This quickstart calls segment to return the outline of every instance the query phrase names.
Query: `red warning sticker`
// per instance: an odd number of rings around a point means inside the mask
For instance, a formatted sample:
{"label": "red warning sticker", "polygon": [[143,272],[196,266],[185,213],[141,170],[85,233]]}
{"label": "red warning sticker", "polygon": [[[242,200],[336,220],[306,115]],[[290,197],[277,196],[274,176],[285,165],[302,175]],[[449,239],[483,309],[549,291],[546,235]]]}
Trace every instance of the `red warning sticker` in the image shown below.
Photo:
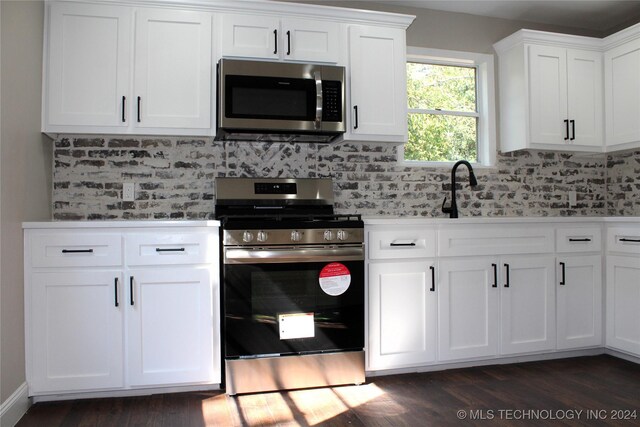
{"label": "red warning sticker", "polygon": [[327,294],[333,296],[337,296],[343,294],[349,287],[351,280],[351,275],[349,269],[343,264],[337,262],[328,264],[320,271],[319,278],[319,283],[322,290]]}

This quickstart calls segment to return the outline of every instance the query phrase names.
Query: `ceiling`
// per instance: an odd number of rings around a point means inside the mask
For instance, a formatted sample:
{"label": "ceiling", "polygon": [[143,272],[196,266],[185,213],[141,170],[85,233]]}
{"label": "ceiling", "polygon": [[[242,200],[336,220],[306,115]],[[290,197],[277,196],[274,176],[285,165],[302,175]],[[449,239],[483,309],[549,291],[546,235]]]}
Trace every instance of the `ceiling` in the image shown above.
{"label": "ceiling", "polygon": [[640,0],[631,1],[595,0],[588,1],[580,0],[558,0],[554,1],[540,0],[471,0],[440,1],[430,0],[372,0],[378,3],[399,6],[413,7],[471,14],[492,17],[587,29],[602,32],[620,29],[621,26],[627,26],[635,19],[640,19]]}

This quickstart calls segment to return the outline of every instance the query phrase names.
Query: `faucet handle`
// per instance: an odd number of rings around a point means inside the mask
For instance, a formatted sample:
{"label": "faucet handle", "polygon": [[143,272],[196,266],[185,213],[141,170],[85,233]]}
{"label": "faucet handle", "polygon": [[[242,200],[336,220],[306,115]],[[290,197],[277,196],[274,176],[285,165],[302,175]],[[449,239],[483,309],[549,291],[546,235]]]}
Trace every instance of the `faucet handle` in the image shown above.
{"label": "faucet handle", "polygon": [[452,212],[452,208],[450,203],[449,206],[446,206],[447,198],[446,196],[442,204],[442,212],[445,213],[449,214]]}

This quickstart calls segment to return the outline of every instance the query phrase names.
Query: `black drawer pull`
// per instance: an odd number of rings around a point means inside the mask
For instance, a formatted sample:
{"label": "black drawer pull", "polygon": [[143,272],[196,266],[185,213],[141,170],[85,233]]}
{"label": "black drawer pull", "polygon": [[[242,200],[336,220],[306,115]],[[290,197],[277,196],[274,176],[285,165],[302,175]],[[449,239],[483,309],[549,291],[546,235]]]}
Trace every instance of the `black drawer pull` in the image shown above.
{"label": "black drawer pull", "polygon": [[435,292],[435,268],[434,266],[430,266],[431,273],[431,277],[432,285],[430,289],[430,291]]}
{"label": "black drawer pull", "polygon": [[416,245],[417,244],[413,242],[411,243],[390,243],[390,246],[393,247],[415,247]]}
{"label": "black drawer pull", "polygon": [[93,249],[80,249],[76,250],[62,249],[61,253],[93,253]]}
{"label": "black drawer pull", "polygon": [[572,242],[589,242],[592,240],[589,238],[569,238],[569,241]]}
{"label": "black drawer pull", "polygon": [[156,252],[184,252],[185,250],[185,248],[156,248]]}
{"label": "black drawer pull", "polygon": [[619,241],[624,242],[629,242],[640,243],[640,239],[632,239],[624,238],[620,238]]}
{"label": "black drawer pull", "polygon": [[565,264],[564,262],[560,262],[561,270],[561,280],[559,284],[560,285],[565,285]]}

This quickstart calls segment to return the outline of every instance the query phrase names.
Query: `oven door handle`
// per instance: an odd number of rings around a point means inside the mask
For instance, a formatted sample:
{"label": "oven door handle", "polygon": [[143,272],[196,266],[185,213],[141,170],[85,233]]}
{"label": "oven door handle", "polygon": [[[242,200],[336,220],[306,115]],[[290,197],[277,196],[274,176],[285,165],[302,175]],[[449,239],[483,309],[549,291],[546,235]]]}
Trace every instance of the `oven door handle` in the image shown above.
{"label": "oven door handle", "polygon": [[316,89],[316,107],[315,111],[316,113],[314,122],[314,126],[316,130],[320,130],[322,122],[323,106],[323,100],[322,77],[320,71],[314,71],[314,77]]}
{"label": "oven door handle", "polygon": [[253,264],[284,263],[299,262],[306,263],[317,262],[348,261],[364,261],[364,246],[356,246],[354,247],[326,248],[289,248],[285,249],[277,248],[246,249],[232,248],[224,248],[224,264]]}

